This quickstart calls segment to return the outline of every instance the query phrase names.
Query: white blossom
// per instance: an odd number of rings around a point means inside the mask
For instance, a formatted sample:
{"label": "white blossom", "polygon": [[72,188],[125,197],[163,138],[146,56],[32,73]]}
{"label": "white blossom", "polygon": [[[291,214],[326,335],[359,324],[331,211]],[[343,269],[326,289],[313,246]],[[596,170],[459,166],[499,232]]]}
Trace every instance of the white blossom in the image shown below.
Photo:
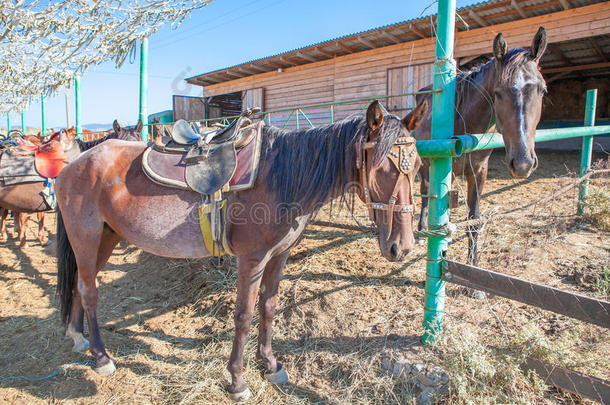
{"label": "white blossom", "polygon": [[213,0],[126,0],[122,1],[62,0],[0,0],[0,112],[23,111],[34,97],[52,94],[64,86],[69,86],[74,76],[85,72],[88,67],[112,60],[120,67],[141,39],[149,36],[168,22],[174,28],[180,25],[191,12],[209,4]]}

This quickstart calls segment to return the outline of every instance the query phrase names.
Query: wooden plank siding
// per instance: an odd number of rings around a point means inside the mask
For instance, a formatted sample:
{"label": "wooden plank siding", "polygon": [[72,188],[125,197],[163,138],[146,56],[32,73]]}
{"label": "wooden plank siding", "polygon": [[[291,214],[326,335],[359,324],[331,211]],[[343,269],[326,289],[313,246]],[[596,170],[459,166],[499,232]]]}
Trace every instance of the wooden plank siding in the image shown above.
{"label": "wooden plank siding", "polygon": [[204,99],[201,97],[183,96],[173,95],[173,120],[176,121],[180,119],[189,120],[203,120],[205,117]]}
{"label": "wooden plank siding", "polygon": [[[432,81],[431,67],[434,57],[435,38],[425,38],[420,40],[397,44],[342,56],[327,60],[286,68],[282,72],[276,71],[264,73],[212,85],[205,86],[205,95],[209,96],[264,87],[264,109],[268,111],[297,106],[380,96],[418,90]],[[499,32],[503,33],[509,47],[528,47],[540,25],[546,28],[550,42],[558,42],[610,33],[610,6],[605,2],[535,17],[459,32],[456,36],[455,58],[459,58],[491,53],[493,39]],[[366,102],[334,106],[335,121],[350,114],[360,112]],[[329,122],[329,107],[312,110],[304,110],[316,125]],[[401,115],[414,105],[412,99],[391,100],[390,109]],[[273,116],[273,123],[277,126],[281,117],[287,118],[289,113]],[[302,124],[307,125],[305,119],[299,119]]]}

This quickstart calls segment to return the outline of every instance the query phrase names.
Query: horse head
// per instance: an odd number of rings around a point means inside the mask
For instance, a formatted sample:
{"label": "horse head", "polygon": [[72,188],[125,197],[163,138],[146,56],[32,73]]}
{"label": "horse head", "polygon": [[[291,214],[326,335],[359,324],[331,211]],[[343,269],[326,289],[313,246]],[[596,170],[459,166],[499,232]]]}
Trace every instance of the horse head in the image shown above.
{"label": "horse head", "polygon": [[370,104],[366,112],[367,138],[355,146],[360,149],[356,155],[361,189],[358,194],[368,207],[370,217],[377,224],[379,246],[384,257],[391,261],[400,261],[413,249],[415,242],[413,231],[413,188],[414,178],[421,164],[415,143],[415,139],[411,134],[423,120],[427,112],[428,104],[425,100],[402,119],[390,114],[385,115],[377,101]]}
{"label": "horse head", "polygon": [[493,43],[493,52],[495,59],[495,78],[493,86],[493,92],[496,127],[503,137],[506,150],[506,163],[513,178],[526,178],[537,168],[537,157],[535,151],[535,131],[541,115],[542,99],[546,91],[546,84],[539,67],[539,62],[547,46],[547,35],[544,28],[540,27],[533,40],[531,49],[527,50],[517,48],[507,51],[507,45],[501,33],[496,36]]}
{"label": "horse head", "polygon": [[137,124],[135,127],[121,127],[116,119],[113,123],[113,130],[117,137],[115,138],[130,141],[141,141],[141,132],[143,128],[143,124],[140,118]]}

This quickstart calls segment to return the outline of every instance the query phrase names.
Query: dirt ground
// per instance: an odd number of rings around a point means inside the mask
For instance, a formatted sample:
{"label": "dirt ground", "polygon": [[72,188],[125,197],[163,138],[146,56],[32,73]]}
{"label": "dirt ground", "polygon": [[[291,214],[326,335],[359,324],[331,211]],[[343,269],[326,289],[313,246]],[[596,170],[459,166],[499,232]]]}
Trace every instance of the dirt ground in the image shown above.
{"label": "dirt ground", "polygon": [[[498,297],[476,300],[460,286],[447,285],[446,328],[442,342],[433,347],[421,347],[425,269],[425,245],[417,246],[405,263],[389,263],[380,255],[377,243],[372,234],[310,226],[302,243],[293,250],[286,269],[274,325],[274,352],[289,373],[290,383],[281,389],[266,382],[254,357],[257,328],[256,319],[248,340],[245,377],[254,395],[251,403],[271,404],[280,403],[413,403],[417,396],[410,381],[393,376],[382,368],[382,358],[414,350],[423,362],[444,368],[450,377],[450,391],[438,400],[445,403],[588,403],[580,397],[545,386],[536,376],[523,374],[517,367],[523,353],[610,380],[610,335],[607,330]],[[235,259],[224,259],[220,268],[208,260],[171,260],[153,256],[124,243],[117,247],[104,271],[99,274],[99,320],[108,353],[116,360],[117,370],[111,377],[101,377],[91,369],[91,355],[71,353],[72,342],[63,336],[55,296],[56,275],[54,214],[46,215],[52,244],[43,248],[34,240],[33,223],[27,238],[31,247],[21,252],[14,237],[0,244],[0,403],[64,403],[95,404],[152,403],[231,403],[224,389],[230,380],[226,365],[231,348],[235,294]],[[481,236],[480,266],[530,280],[608,300],[607,274],[610,279],[610,235],[575,216],[577,188],[532,211],[517,218],[491,220]],[[502,163],[503,152],[494,152],[481,212],[504,211],[530,203],[573,181],[579,165],[579,154],[540,152],[540,167],[527,181],[510,180]],[[467,241],[461,232],[455,236],[448,257],[465,262]],[[463,204],[452,212],[452,222],[459,222],[466,216]],[[346,212],[334,212],[337,221],[354,224]],[[38,380],[64,367],[56,376],[38,381],[9,378],[17,375]],[[592,180],[592,185],[608,190],[608,178]],[[326,212],[317,219],[328,220]]]}

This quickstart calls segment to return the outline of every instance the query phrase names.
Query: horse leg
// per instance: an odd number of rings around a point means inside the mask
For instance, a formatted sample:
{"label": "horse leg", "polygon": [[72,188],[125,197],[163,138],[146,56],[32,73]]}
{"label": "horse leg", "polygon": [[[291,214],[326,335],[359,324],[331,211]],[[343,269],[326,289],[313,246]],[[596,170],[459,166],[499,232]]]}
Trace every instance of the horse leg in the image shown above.
{"label": "horse leg", "polygon": [[27,231],[27,223],[29,220],[29,214],[21,212],[18,212],[15,221],[15,223],[19,222],[19,233],[20,247],[23,248],[28,248],[26,231]]}
{"label": "horse leg", "polygon": [[[95,371],[101,375],[105,376],[110,375],[114,372],[116,368],[114,363],[107,353],[100,335],[96,311],[97,307],[98,295],[96,284],[96,275],[106,262],[120,238],[108,228],[104,228],[99,237],[97,235],[88,240],[84,238],[79,241],[78,246],[82,248],[81,252],[77,252],[77,246],[72,244],[77,262],[78,273],[76,286],[81,299],[82,307],[86,315],[89,329],[90,349],[96,360]],[[79,316],[78,309],[76,309],[74,330],[78,331]],[[91,254],[88,247],[98,245],[97,254]]]}
{"label": "horse leg", "polygon": [[7,238],[6,227],[6,219],[8,214],[8,210],[0,207],[0,241],[5,241],[9,238]]}
{"label": "horse leg", "polygon": [[[78,288],[78,274],[73,291],[72,306],[66,330],[66,336],[72,338],[74,343],[72,351],[76,352],[83,353],[90,347],[90,342],[83,336],[84,324],[84,309],[82,301]],[[102,239],[98,252],[98,257],[96,265],[96,275],[104,266],[121,238],[115,233],[106,227],[103,232]]]}
{"label": "horse leg", "polygon": [[38,223],[38,238],[41,245],[42,246],[46,246],[48,243],[48,235],[44,227],[44,223],[45,213],[43,212],[39,212],[37,213]]}
{"label": "horse leg", "polygon": [[259,309],[260,317],[259,334],[257,352],[257,357],[263,361],[265,368],[265,378],[275,384],[284,384],[288,382],[288,377],[286,371],[276,360],[272,352],[272,324],[277,302],[277,296],[279,284],[286,261],[289,255],[289,251],[284,253],[271,259],[265,268],[262,280],[261,293],[259,301]]}
{"label": "horse leg", "polygon": [[[17,238],[19,237],[20,232],[19,217],[20,219],[19,213],[14,211],[9,211],[12,215],[13,221],[13,226],[12,237]],[[9,212],[7,209],[7,213]]]}
{"label": "horse leg", "polygon": [[243,378],[243,353],[247,334],[249,330],[254,311],[254,307],[262,276],[266,263],[259,260],[240,260],[238,265],[236,310],[234,315],[235,329],[235,333],[232,350],[228,366],[228,369],[232,377],[232,384],[227,388],[231,399],[238,402],[247,400],[252,394]]}
{"label": "horse leg", "polygon": [[[423,197],[421,197],[421,207],[420,216],[418,224],[418,230],[422,231],[427,229],[428,225],[428,207],[429,199],[425,197],[429,193],[429,174],[428,167],[422,164],[422,166],[419,171],[421,179],[420,188],[420,193]],[[422,244],[425,242],[425,238],[418,237],[416,240],[418,244]]]}
{"label": "horse leg", "polygon": [[[475,174],[470,171],[467,172],[467,188],[468,194],[467,198],[469,210],[468,215],[468,219],[478,219],[480,216],[480,201],[485,180],[486,180],[488,167],[487,160],[481,166],[475,169]],[[468,225],[467,231],[468,241],[468,256],[467,263],[477,267],[478,263],[478,236],[481,226],[480,224]],[[481,299],[485,297],[485,292],[478,290],[474,290],[473,294],[474,298]]]}
{"label": "horse leg", "polygon": [[[483,188],[487,175],[488,164],[485,164],[477,170],[475,174],[469,173],[467,176],[468,206],[469,204],[468,220],[480,218],[480,200]],[[469,241],[468,260],[468,264],[476,266],[478,263],[478,234],[482,225],[474,224],[476,225],[469,225],[467,229],[467,233]]]}

